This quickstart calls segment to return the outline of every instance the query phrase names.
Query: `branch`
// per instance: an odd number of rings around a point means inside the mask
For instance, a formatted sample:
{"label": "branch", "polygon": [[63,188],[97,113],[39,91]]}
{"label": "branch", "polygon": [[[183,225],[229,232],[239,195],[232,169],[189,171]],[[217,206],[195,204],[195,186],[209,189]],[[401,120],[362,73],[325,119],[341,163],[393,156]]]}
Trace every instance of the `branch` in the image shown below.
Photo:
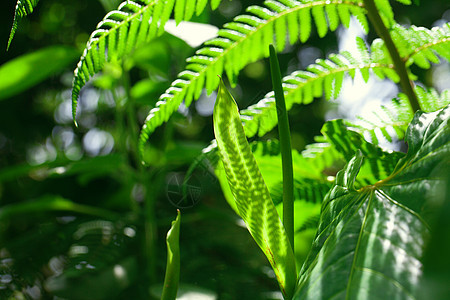
{"label": "branch", "polygon": [[394,64],[395,69],[400,77],[400,84],[403,92],[407,95],[410,105],[414,112],[420,109],[420,105],[417,96],[414,91],[412,82],[409,78],[406,68],[405,64],[401,58],[399,53],[394,43],[388,30],[385,26],[378,12],[378,10],[373,0],[363,0],[368,13],[368,16],[371,22],[374,26],[377,33],[384,41],[392,60]]}

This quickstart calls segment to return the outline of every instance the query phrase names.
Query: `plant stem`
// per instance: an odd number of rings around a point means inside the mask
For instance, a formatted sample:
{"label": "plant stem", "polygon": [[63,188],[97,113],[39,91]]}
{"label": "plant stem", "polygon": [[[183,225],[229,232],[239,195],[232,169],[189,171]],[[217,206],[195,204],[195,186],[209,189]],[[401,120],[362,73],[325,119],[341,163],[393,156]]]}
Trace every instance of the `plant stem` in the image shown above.
{"label": "plant stem", "polygon": [[[144,232],[145,236],[143,245],[145,258],[147,263],[146,270],[149,283],[152,284],[156,282],[156,250],[157,230],[155,212],[155,195],[151,184],[155,176],[155,172],[148,172],[140,162],[141,161],[138,148],[139,130],[138,122],[136,118],[136,113],[134,100],[131,94],[131,88],[129,74],[123,67],[122,83],[124,87],[127,99],[126,104],[126,116],[129,133],[129,149],[130,153],[129,158],[130,163],[136,167],[135,171],[137,182],[144,187]],[[135,203],[135,199],[130,200]]]}
{"label": "plant stem", "polygon": [[291,141],[289,125],[285,102],[281,75],[277,56],[273,45],[270,45],[270,65],[273,88],[275,95],[277,113],[280,144],[282,161],[283,185],[283,223],[293,251],[294,249],[294,221],[293,172]]}
{"label": "plant stem", "polygon": [[144,223],[145,229],[145,245],[144,249],[147,262],[147,275],[150,283],[153,284],[156,282],[156,263],[155,258],[157,254],[156,243],[157,236],[156,219],[154,211],[155,209],[155,199],[153,195],[153,190],[148,186],[146,186],[144,202],[144,213],[145,219]]}
{"label": "plant stem", "polygon": [[126,107],[127,118],[130,135],[129,137],[131,145],[130,146],[131,153],[134,160],[134,164],[137,166],[138,170],[143,171],[143,167],[140,161],[139,151],[138,149],[139,129],[138,122],[135,115],[136,114],[133,97],[131,95],[130,80],[128,72],[124,69],[122,79],[127,98]]}
{"label": "plant stem", "polygon": [[414,112],[420,109],[420,105],[417,96],[414,91],[412,82],[409,78],[405,64],[402,59],[396,47],[388,30],[385,26],[383,22],[376,6],[373,0],[363,0],[366,9],[368,13],[368,16],[375,29],[377,33],[384,41],[393,62],[395,68],[400,78],[400,83],[402,90],[407,96],[412,109]]}

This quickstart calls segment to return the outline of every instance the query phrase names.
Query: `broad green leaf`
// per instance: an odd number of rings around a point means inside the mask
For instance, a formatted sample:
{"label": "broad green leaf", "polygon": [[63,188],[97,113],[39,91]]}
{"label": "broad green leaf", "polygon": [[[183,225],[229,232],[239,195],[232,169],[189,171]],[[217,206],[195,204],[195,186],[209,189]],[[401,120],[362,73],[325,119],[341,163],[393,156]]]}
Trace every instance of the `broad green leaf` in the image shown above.
{"label": "broad green leaf", "polygon": [[2,100],[16,95],[41,82],[47,78],[60,72],[76,60],[79,53],[75,48],[64,46],[51,46],[16,58],[0,66],[0,100]]}
{"label": "broad green leaf", "polygon": [[213,114],[214,124],[214,130],[220,155],[231,191],[235,199],[238,212],[245,222],[249,231],[268,259],[278,280],[281,290],[288,300],[292,297],[296,279],[296,269],[294,255],[290,245],[283,225],[276,210],[247,141],[241,121],[236,103],[221,80]]}
{"label": "broad green leaf", "polygon": [[177,295],[180,273],[180,249],[179,244],[180,222],[180,212],[178,209],[177,214],[177,218],[173,221],[170,229],[167,234],[166,240],[167,248],[167,261],[165,278],[164,283],[164,287],[162,293],[161,300],[175,300]]}
{"label": "broad green leaf", "polygon": [[41,180],[52,177],[78,176],[78,179],[81,184],[86,184],[92,180],[103,176],[112,175],[117,173],[124,174],[129,172],[124,157],[118,154],[110,154],[105,156],[99,156],[78,161],[65,161],[45,163],[37,166],[32,166],[26,163],[6,168],[0,169],[0,182],[8,181],[27,176],[33,177],[37,177]]}
{"label": "broad green leaf", "polygon": [[33,200],[25,202],[10,204],[0,208],[0,221],[25,214],[34,214],[38,212],[61,211],[85,214],[110,219],[117,219],[118,215],[115,213],[104,209],[86,205],[78,204],[58,196],[43,196],[43,197]]}
{"label": "broad green leaf", "polygon": [[[318,219],[320,212],[320,207],[323,199],[331,186],[331,182],[326,181],[326,176],[321,175],[321,173],[308,159],[304,159],[297,151],[292,150],[294,174],[294,213],[295,217],[294,228],[296,242],[294,251],[297,262],[297,265],[301,265],[309,251],[312,240],[316,228],[315,224],[308,225],[307,222],[314,218]],[[278,141],[258,141],[250,144],[251,149],[264,180],[269,190],[271,197],[280,217],[282,217],[283,209],[283,188],[280,149]],[[230,188],[221,162],[215,166],[215,172],[225,197],[230,206],[239,214],[234,198]],[[304,230],[313,229],[314,231],[304,232]]]}
{"label": "broad green leaf", "polygon": [[354,184],[363,161],[363,154],[359,150],[343,170],[338,173],[335,185],[324,200],[319,227],[310,253],[301,270],[297,290],[293,299],[415,299],[419,293],[425,242],[429,239],[430,231],[429,216],[433,214],[431,209],[439,197],[439,186],[443,184],[442,175],[450,169],[450,129],[449,125],[450,110],[448,106],[441,111],[427,114],[420,112],[416,114],[407,131],[406,138],[409,147],[407,155],[401,159],[392,174],[383,180],[356,190]]}

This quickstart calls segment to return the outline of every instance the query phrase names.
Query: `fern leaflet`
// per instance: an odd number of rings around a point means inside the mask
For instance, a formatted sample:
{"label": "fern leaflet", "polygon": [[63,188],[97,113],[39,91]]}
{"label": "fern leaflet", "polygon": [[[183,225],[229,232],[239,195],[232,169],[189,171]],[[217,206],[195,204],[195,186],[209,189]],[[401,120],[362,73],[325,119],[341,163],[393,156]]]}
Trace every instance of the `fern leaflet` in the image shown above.
{"label": "fern leaflet", "polygon": [[[359,132],[368,138],[373,144],[378,144],[380,137],[382,137],[391,143],[395,138],[399,140],[403,139],[405,135],[407,127],[413,118],[414,114],[409,105],[409,103],[405,94],[400,93],[396,99],[393,99],[389,105],[383,105],[379,113],[373,112],[374,117],[369,120],[364,118],[359,117],[359,122],[347,123],[348,125],[353,127]],[[426,90],[420,87],[416,87],[414,92],[418,95],[418,99],[422,109],[426,112],[431,112],[436,111],[450,104],[450,90],[444,90],[440,95],[435,89]]]}
{"label": "fern leaflet", "polygon": [[[361,60],[352,57],[350,53],[344,52],[337,54],[331,54],[328,59],[318,59],[315,64],[309,65],[305,71],[296,71],[283,78],[283,87],[285,92],[286,106],[288,110],[292,107],[294,103],[300,103],[307,104],[312,102],[314,98],[325,96],[327,100],[338,97],[342,86],[345,74],[349,74],[353,78],[358,70],[362,74],[363,78],[367,79],[369,75],[369,70],[373,70],[380,77],[388,77],[395,81],[398,80],[391,64],[375,62],[370,57],[368,51],[361,48]],[[246,109],[241,111],[241,115],[245,130],[248,137],[261,136],[267,133],[275,127],[277,122],[275,101],[273,92],[269,92],[264,98],[254,105],[250,106]]]}
{"label": "fern leaflet", "polygon": [[[140,152],[143,153],[144,145],[152,132],[172,115],[183,101],[187,107],[199,97],[204,86],[210,92],[219,86],[217,76],[225,72],[231,83],[235,84],[238,73],[247,64],[268,56],[268,45],[274,43],[278,51],[282,51],[286,46],[286,33],[289,32],[289,42],[294,43],[298,41],[304,42],[311,36],[311,17],[315,21],[319,36],[325,35],[328,29],[335,30],[340,22],[348,26],[351,15],[357,16],[361,23],[366,24],[365,11],[361,1],[355,0],[306,1],[298,2],[285,0],[279,1],[272,0],[264,2],[264,6],[250,6],[247,10],[247,14],[237,16],[233,22],[225,24],[219,32],[218,37],[205,43],[206,47],[202,48],[193,56],[187,59],[188,64],[185,71],[181,72],[178,77],[160,98],[155,108],[150,111],[141,132],[140,141]],[[326,16],[330,20],[328,25]]]}
{"label": "fern leaflet", "polygon": [[8,40],[7,49],[8,50],[16,31],[20,22],[22,18],[32,13],[34,9],[39,1],[40,0],[17,0],[17,3],[15,9],[15,13],[11,30],[10,35]]}
{"label": "fern leaflet", "polygon": [[413,63],[422,68],[427,69],[431,67],[430,63],[439,63],[440,61],[437,55],[438,55],[450,62],[450,23],[446,23],[441,27],[435,27],[430,30],[426,28],[413,26],[407,29],[397,26],[393,32],[393,35],[397,37],[397,42],[406,49],[408,53],[405,57],[408,66]]}
{"label": "fern leaflet", "polygon": [[[192,17],[194,10],[198,15],[203,11],[206,5],[207,1],[201,1],[189,0],[185,1],[165,0],[140,0],[132,1],[128,0],[121,3],[117,10],[109,12],[97,26],[96,30],[91,35],[87,43],[86,47],[74,73],[72,92],[72,111],[74,122],[76,116],[77,102],[81,88],[85,85],[89,78],[101,70],[105,62],[114,61],[120,61],[124,55],[128,54],[136,47],[163,33],[165,24],[174,10],[175,21],[188,20]],[[211,3],[212,8],[216,8],[221,0],[212,0]]]}
{"label": "fern leaflet", "polygon": [[[371,71],[381,79],[388,78],[395,82],[399,80],[385,46],[381,39],[374,40],[370,48],[370,54],[363,40],[358,38],[357,45],[361,59],[357,59],[348,52],[342,52],[338,54],[331,54],[327,60],[319,59],[313,64],[307,67],[306,71],[296,71],[283,79],[283,85],[285,92],[286,106],[288,110],[296,103],[308,104],[315,98],[323,96],[328,100],[338,96],[346,73],[353,77],[358,69],[363,77],[367,82]],[[394,36],[401,55],[409,67],[414,63],[423,68],[428,68],[432,65],[428,62],[439,63],[438,55],[450,61],[450,24],[445,24],[444,26],[431,29],[413,27],[406,29],[395,25],[391,31]],[[256,104],[241,111],[241,115],[246,133],[248,137],[261,136],[273,129],[276,124],[276,110],[272,91]],[[409,106],[408,101],[402,104],[402,109],[410,110],[405,105]],[[406,124],[412,119],[412,114],[399,123],[407,120]],[[383,135],[389,135],[385,130],[381,128]],[[421,89],[416,89],[416,93],[420,93]],[[372,137],[374,132],[368,131]],[[371,138],[376,144],[377,139]],[[398,137],[403,135],[398,131]],[[395,130],[399,128],[394,126]]]}

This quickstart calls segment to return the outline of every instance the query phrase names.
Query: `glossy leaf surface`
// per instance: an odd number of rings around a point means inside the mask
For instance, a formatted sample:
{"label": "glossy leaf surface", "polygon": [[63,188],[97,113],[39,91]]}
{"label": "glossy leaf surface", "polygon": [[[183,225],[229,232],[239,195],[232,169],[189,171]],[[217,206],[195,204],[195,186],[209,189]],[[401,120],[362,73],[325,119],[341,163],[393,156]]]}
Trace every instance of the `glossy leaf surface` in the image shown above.
{"label": "glossy leaf surface", "polygon": [[432,204],[438,197],[439,185],[444,182],[440,176],[450,167],[450,129],[448,125],[450,110],[448,106],[439,112],[426,114],[420,112],[416,114],[406,134],[406,138],[409,148],[407,155],[400,160],[393,173],[385,179],[355,191],[354,185],[356,177],[363,162],[363,155],[359,150],[343,170],[338,173],[335,185],[324,201],[318,231],[309,256],[302,268],[297,290],[294,299],[378,299],[382,298],[399,299],[415,299],[420,289],[419,283],[422,273],[422,264],[425,242],[430,237],[430,227],[428,221]]}
{"label": "glossy leaf surface", "polygon": [[220,154],[231,191],[235,199],[238,212],[245,222],[248,229],[256,242],[265,254],[273,268],[283,294],[288,300],[292,296],[296,278],[296,271],[294,255],[290,245],[283,225],[270,196],[269,192],[254,158],[244,132],[236,103],[221,81],[214,109],[214,130]]}

